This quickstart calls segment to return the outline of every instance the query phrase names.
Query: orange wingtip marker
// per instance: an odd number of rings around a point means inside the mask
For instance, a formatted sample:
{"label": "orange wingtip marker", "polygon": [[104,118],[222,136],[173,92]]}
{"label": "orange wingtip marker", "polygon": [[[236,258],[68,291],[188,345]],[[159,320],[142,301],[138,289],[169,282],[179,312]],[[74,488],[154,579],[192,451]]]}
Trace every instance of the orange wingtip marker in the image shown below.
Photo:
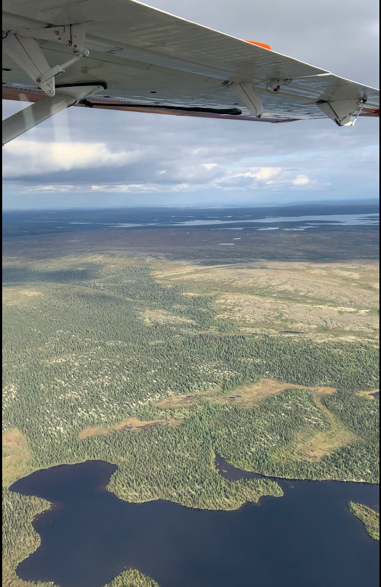
{"label": "orange wingtip marker", "polygon": [[270,50],[272,50],[271,46],[267,44],[254,41],[248,40],[246,40],[244,41],[261,47]]}

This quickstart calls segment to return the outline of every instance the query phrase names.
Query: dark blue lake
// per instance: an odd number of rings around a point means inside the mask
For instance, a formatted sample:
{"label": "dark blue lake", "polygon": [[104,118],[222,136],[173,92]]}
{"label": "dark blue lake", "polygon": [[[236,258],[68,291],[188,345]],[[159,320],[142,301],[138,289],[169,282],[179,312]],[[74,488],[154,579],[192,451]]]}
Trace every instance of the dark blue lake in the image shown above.
{"label": "dark blue lake", "polygon": [[[157,581],[160,587],[342,587],[379,586],[378,543],[368,536],[362,523],[349,512],[347,502],[351,500],[377,508],[379,501],[379,486],[358,483],[291,481],[279,480],[285,495],[280,498],[263,498],[258,505],[250,503],[233,512],[195,510],[164,501],[135,504],[122,501],[105,489],[116,466],[100,461],[89,461],[78,465],[65,465],[39,471],[15,483],[11,489],[23,494],[40,496],[54,503],[53,508],[35,518],[33,525],[41,537],[41,547],[18,566],[17,573],[22,579],[32,581],[52,581],[62,587],[100,587],[128,568],[136,568]],[[221,474],[232,479],[255,475],[238,470],[217,457],[216,464]]]}

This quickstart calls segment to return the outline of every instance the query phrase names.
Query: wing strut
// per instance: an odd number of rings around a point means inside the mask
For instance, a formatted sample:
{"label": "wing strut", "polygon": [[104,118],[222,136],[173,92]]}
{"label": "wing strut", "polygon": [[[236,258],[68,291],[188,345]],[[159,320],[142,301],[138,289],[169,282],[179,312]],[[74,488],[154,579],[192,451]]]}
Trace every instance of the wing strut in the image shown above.
{"label": "wing strut", "polygon": [[84,99],[91,94],[105,88],[105,83],[94,82],[91,84],[85,84],[58,88],[54,96],[45,98],[20,111],[4,120],[2,124],[2,142],[3,146],[12,140],[64,109]]}
{"label": "wing strut", "polygon": [[263,106],[261,101],[257,93],[254,89],[252,83],[243,83],[233,82],[227,85],[228,90],[246,106],[252,114],[254,114],[257,118],[261,118],[263,111]]}

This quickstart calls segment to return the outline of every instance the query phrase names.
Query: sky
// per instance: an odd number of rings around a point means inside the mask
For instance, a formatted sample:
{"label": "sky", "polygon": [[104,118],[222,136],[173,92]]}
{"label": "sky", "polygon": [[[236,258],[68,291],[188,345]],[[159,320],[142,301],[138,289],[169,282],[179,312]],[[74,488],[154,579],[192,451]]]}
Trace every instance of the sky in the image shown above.
{"label": "sky", "polygon": [[[379,125],[376,118],[359,118],[354,127],[338,127],[330,120],[314,120],[275,125],[245,121],[221,120],[71,108],[62,112],[3,147],[3,209],[47,209],[142,206],[189,206],[274,205],[310,201],[364,200],[378,197]],[[374,0],[321,0],[315,3],[302,0],[267,0],[263,2],[246,0],[149,0],[149,5],[233,36],[271,44],[273,50],[367,85],[378,87],[379,21],[378,2]],[[28,104],[3,100],[3,119]]]}

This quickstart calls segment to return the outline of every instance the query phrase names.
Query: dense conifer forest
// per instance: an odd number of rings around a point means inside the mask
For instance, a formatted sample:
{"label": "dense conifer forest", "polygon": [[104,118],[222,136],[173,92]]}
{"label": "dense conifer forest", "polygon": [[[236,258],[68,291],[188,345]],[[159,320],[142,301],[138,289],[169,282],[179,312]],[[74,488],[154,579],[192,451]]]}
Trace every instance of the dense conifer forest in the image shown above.
{"label": "dense conifer forest", "polygon": [[[378,401],[368,393],[378,387],[378,350],[374,341],[364,336],[325,336],[286,336],[261,327],[254,333],[235,319],[223,317],[217,302],[221,293],[209,279],[192,285],[184,279],[172,280],[156,276],[166,263],[144,256],[128,257],[87,253],[76,257],[25,261],[22,256],[7,256],[3,269],[3,463],[4,551],[7,587],[26,585],[13,574],[18,563],[37,547],[39,539],[29,524],[34,515],[49,506],[45,501],[8,491],[11,483],[37,469],[98,458],[118,465],[108,487],[121,499],[137,502],[164,498],[189,507],[230,510],[266,495],[282,498],[282,490],[275,481],[263,479],[229,481],[218,474],[213,462],[217,453],[238,467],[275,477],[379,482]],[[132,570],[114,581],[110,586],[152,587],[155,583]],[[267,394],[269,380],[274,391]]]}

